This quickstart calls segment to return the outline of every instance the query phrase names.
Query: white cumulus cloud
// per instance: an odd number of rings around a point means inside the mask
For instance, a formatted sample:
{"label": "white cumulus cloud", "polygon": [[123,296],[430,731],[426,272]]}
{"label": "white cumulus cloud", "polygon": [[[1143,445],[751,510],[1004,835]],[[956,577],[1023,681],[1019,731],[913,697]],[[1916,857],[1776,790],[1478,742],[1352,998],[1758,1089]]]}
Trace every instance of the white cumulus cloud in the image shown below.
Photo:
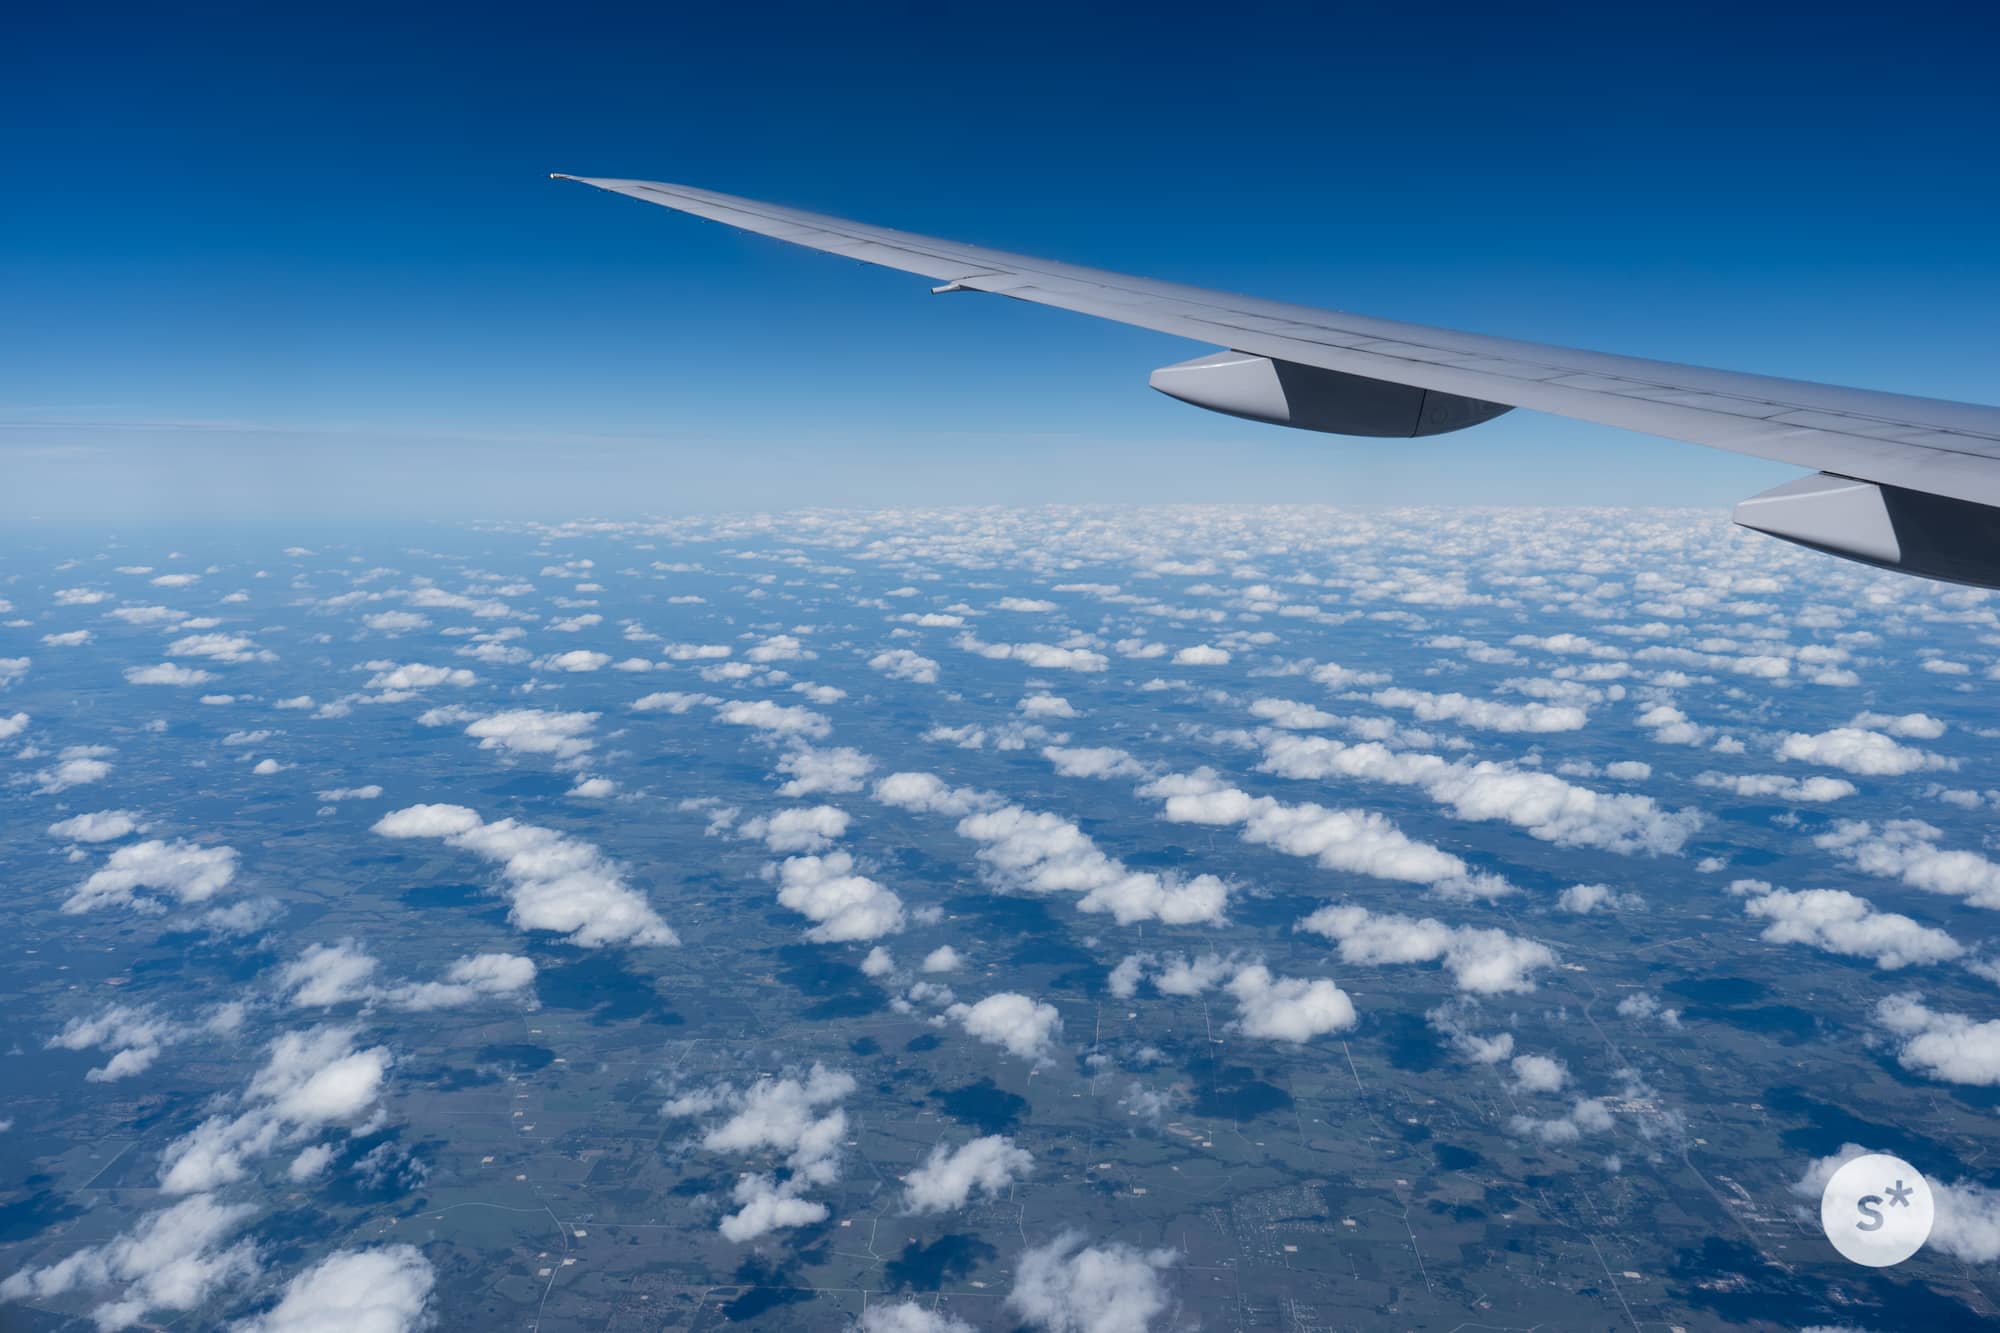
{"label": "white cumulus cloud", "polygon": [[1900,743],[1879,732],[1853,727],[1841,727],[1818,733],[1787,733],[1773,752],[1778,759],[1833,767],[1864,776],[1899,776],[1917,771],[1956,768],[1956,761]]}
{"label": "white cumulus cloud", "polygon": [[938,678],[939,664],[935,660],[921,655],[910,649],[896,648],[881,652],[870,658],[868,664],[870,668],[891,678],[923,684],[935,684]]}
{"label": "white cumulus cloud", "polygon": [[1160,1274],[1180,1257],[1167,1247],[1144,1252],[1119,1242],[1088,1246],[1081,1232],[1070,1230],[1044,1244],[1024,1251],[1016,1265],[1016,1278],[1007,1298],[1007,1307],[1046,1333],[1145,1333],[1172,1305]]}
{"label": "white cumulus cloud", "polygon": [[237,868],[237,852],[226,846],[204,847],[185,840],[169,841],[154,839],[114,850],[104,866],[89,877],[63,904],[63,912],[78,913],[112,905],[138,905],[144,910],[157,910],[158,902],[136,896],[139,889],[163,891],[185,905],[204,902],[222,892],[233,882]]}
{"label": "white cumulus cloud", "polygon": [[47,831],[52,837],[80,843],[95,843],[118,840],[140,830],[141,825],[131,813],[123,810],[107,810],[81,814],[50,824]]}
{"label": "white cumulus cloud", "polygon": [[1299,921],[1298,928],[1335,940],[1342,960],[1355,965],[1410,964],[1441,960],[1460,990],[1474,994],[1495,994],[1534,990],[1533,973],[1555,964],[1555,955],[1547,946],[1494,928],[1452,927],[1433,919],[1375,912],[1356,906],[1328,906]]}
{"label": "white cumulus cloud", "polygon": [[856,871],[853,858],[843,851],[826,854],[789,857],[775,867],[779,902],[816,923],[807,938],[822,942],[867,941],[901,930],[906,920],[901,898],[876,881]]}
{"label": "white cumulus cloud", "polygon": [[829,1216],[826,1205],[802,1197],[811,1186],[830,1184],[841,1177],[841,1150],[848,1133],[848,1116],[838,1104],[858,1086],[851,1075],[816,1064],[807,1072],[762,1079],[745,1090],[724,1084],[674,1098],[662,1109],[669,1118],[705,1116],[721,1111],[728,1116],[705,1131],[701,1144],[709,1151],[745,1155],[769,1152],[781,1153],[788,1173],[782,1182],[772,1173],[749,1172],[740,1176],[731,1196],[738,1210],[723,1217],[718,1227],[723,1237],[739,1244],[780,1229],[815,1224]]}
{"label": "white cumulus cloud", "polygon": [[954,1004],[945,1012],[970,1035],[999,1047],[1016,1056],[1039,1064],[1048,1059],[1062,1028],[1062,1019],[1054,1007],[1016,992],[998,992],[972,1005]]}
{"label": "white cumulus cloud", "polygon": [[599,715],[592,712],[568,712],[528,709],[504,710],[473,721],[465,728],[465,734],[479,740],[481,749],[501,749],[519,753],[551,756],[559,761],[573,761],[585,754],[594,744],[587,735]]}
{"label": "white cumulus cloud", "polygon": [[411,1245],[397,1244],[364,1249],[338,1251],[291,1279],[276,1307],[237,1326],[237,1333],[413,1333],[430,1325],[429,1301],[435,1282],[434,1270],[421,1251]]}
{"label": "white cumulus cloud", "polygon": [[372,827],[377,834],[393,838],[436,838],[498,864],[511,904],[510,920],[520,929],[562,933],[579,946],[678,944],[678,938],[639,892],[626,883],[621,870],[594,845],[547,828],[508,819],[488,823],[466,806],[430,804],[407,807],[384,816]]}
{"label": "white cumulus cloud", "polygon": [[1979,1021],[1963,1014],[1926,1007],[1921,994],[1912,992],[1886,998],[1877,1003],[1874,1020],[1899,1039],[1897,1057],[1904,1068],[1939,1081],[1975,1086],[2000,1086],[2000,1020]]}
{"label": "white cumulus cloud", "polygon": [[1868,958],[1885,970],[1950,960],[1964,954],[1964,949],[1947,931],[1925,926],[1903,914],[1878,911],[1867,900],[1847,891],[1824,889],[1796,891],[1778,889],[1758,881],[1737,881],[1730,890],[1744,896],[1744,911],[1751,917],[1768,922],[1760,937],[1770,942],[1803,944],[1839,955]]}
{"label": "white cumulus cloud", "polygon": [[386,1047],[356,1049],[353,1028],[329,1027],[283,1034],[270,1044],[268,1058],[239,1100],[244,1108],[234,1115],[217,1114],[168,1144],[162,1157],[161,1189],[168,1194],[206,1192],[246,1176],[250,1163],[285,1145],[298,1145],[332,1125],[359,1126],[373,1116],[392,1057]]}
{"label": "white cumulus cloud", "polygon": [[767,700],[730,702],[718,709],[716,718],[725,724],[746,727],[772,736],[822,739],[831,732],[831,723],[827,717],[802,706],[777,704]]}
{"label": "white cumulus cloud", "polygon": [[1004,1194],[1014,1182],[1033,1169],[1035,1158],[1004,1135],[989,1135],[972,1140],[954,1149],[940,1142],[917,1169],[905,1176],[904,1206],[912,1214],[951,1211],[963,1208],[975,1192],[993,1198]]}
{"label": "white cumulus cloud", "polygon": [[1328,979],[1274,977],[1264,965],[1249,965],[1238,972],[1226,985],[1238,1004],[1237,1030],[1250,1037],[1298,1044],[1323,1034],[1348,1030],[1357,1023],[1355,1008],[1349,996]]}
{"label": "white cumulus cloud", "polygon": [[75,1291],[108,1291],[108,1297],[90,1313],[99,1330],[122,1330],[138,1324],[152,1311],[186,1312],[196,1309],[217,1292],[254,1278],[260,1270],[255,1243],[248,1239],[228,1243],[233,1233],[257,1210],[250,1204],[222,1204],[204,1192],[147,1215],[130,1230],[106,1242],[77,1249],[52,1266],[24,1268],[0,1282],[0,1298],[9,1301],[47,1300]]}

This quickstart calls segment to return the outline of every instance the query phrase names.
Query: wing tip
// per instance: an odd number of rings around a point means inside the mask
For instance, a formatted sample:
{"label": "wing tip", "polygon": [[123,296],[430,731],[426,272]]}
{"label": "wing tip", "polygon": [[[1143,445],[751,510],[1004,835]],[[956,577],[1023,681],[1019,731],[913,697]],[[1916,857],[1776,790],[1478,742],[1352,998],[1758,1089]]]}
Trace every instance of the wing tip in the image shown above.
{"label": "wing tip", "polygon": [[625,187],[644,183],[615,178],[589,177],[557,172],[549,174],[549,180],[570,181],[613,192],[626,192]]}

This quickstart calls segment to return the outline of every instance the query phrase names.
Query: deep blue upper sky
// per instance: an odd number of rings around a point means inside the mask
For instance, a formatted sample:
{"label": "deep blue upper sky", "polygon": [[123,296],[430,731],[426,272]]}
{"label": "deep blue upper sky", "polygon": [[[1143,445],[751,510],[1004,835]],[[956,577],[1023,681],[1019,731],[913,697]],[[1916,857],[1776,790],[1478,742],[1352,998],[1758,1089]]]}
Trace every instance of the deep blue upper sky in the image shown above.
{"label": "deep blue upper sky", "polygon": [[1905,5],[1890,14],[1580,7],[1572,13],[1243,6],[1192,13],[572,4],[540,12],[101,8],[17,20],[0,95],[11,177],[0,221],[0,417],[10,515],[303,509],[614,512],[835,502],[1075,499],[1730,501],[1788,474],[1765,464],[1527,414],[1424,445],[1342,442],[1204,415],[1146,391],[1146,371],[1202,350],[1174,339],[984,298],[931,299],[921,280],[831,260],[544,178],[551,171],[677,180],[1054,257],[1391,317],[1915,393],[1993,401],[1999,278],[1992,18]]}

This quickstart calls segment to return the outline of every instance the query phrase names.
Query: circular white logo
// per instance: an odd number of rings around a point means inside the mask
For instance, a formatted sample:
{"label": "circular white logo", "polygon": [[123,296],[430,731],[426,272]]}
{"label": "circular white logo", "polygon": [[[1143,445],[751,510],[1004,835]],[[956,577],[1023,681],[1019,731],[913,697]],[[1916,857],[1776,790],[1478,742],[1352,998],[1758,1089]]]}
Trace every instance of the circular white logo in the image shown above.
{"label": "circular white logo", "polygon": [[1867,1154],[1847,1162],[1830,1177],[1821,1198],[1822,1227],[1835,1248],[1850,1261],[1872,1267],[1887,1267],[1906,1261],[1924,1245],[1933,1227],[1935,1204],[1929,1185],[1913,1166],[1891,1154]]}

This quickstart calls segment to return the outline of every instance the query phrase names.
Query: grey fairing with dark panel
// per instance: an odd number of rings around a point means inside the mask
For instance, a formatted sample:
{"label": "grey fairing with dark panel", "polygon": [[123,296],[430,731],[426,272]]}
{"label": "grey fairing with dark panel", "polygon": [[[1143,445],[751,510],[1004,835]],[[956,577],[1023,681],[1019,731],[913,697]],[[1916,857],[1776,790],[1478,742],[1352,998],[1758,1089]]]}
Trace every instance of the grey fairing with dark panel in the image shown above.
{"label": "grey fairing with dark panel", "polygon": [[1477,425],[1513,409],[1507,406],[1231,350],[1152,371],[1150,386],[1170,397],[1217,412],[1270,424],[1344,435],[1385,438],[1404,438],[1442,434]]}

